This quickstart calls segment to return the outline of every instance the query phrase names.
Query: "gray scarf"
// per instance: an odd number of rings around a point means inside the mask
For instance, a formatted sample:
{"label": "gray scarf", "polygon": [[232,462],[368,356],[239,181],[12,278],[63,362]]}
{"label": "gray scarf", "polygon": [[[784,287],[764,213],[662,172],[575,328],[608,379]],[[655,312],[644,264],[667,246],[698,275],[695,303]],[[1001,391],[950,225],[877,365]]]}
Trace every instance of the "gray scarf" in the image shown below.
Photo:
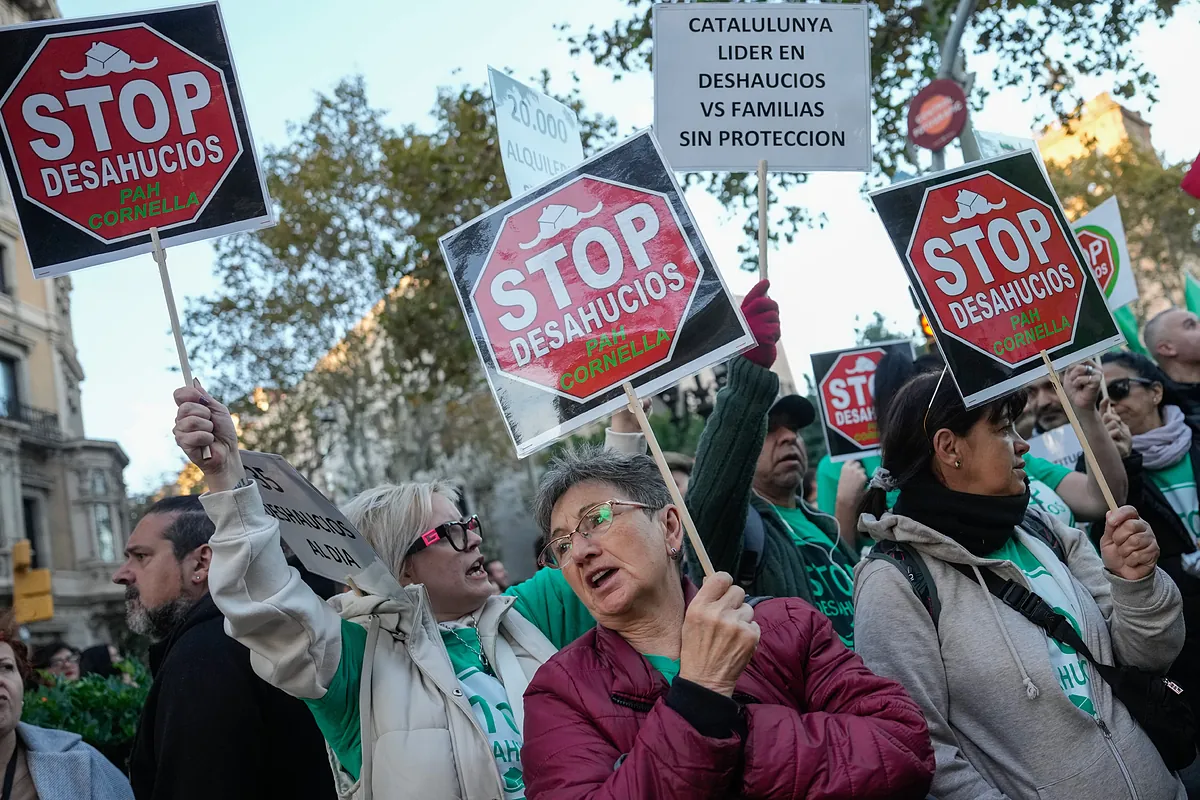
{"label": "gray scarf", "polygon": [[1132,437],[1132,445],[1134,450],[1142,454],[1144,467],[1149,470],[1161,470],[1177,464],[1190,450],[1192,443],[1192,431],[1185,421],[1184,413],[1178,406],[1164,405],[1162,412],[1164,424],[1160,427]]}

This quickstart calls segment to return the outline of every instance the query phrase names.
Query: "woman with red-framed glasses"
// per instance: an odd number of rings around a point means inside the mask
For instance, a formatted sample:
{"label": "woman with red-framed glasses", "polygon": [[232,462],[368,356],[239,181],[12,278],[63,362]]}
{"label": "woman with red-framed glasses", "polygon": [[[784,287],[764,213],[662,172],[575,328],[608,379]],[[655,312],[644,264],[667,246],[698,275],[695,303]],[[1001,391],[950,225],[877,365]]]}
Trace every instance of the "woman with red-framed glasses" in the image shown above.
{"label": "woman with red-framed glasses", "polygon": [[517,799],[526,797],[522,760],[525,689],[539,665],[596,624],[556,570],[544,570],[500,596],[484,569],[483,526],[478,517],[462,518],[455,489],[445,482],[386,485],[364,491],[342,509],[346,516],[366,538],[395,577],[322,602],[285,563],[276,519],[265,513],[257,484],[245,480],[229,410],[200,389],[178,389],[175,438],[189,458],[204,470],[209,492],[201,499],[218,530],[211,540],[210,590],[234,637],[252,651],[254,668],[262,679],[307,702],[337,761],[345,796],[374,800],[409,798]]}

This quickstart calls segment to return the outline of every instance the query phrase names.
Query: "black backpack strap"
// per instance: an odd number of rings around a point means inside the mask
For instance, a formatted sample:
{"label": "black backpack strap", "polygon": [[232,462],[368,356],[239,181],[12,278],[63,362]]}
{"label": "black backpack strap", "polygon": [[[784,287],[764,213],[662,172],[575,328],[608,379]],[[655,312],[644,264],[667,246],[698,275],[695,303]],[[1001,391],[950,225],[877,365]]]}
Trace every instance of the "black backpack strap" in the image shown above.
{"label": "black backpack strap", "polygon": [[[981,568],[979,571],[989,592],[1044,631],[1047,635],[1061,644],[1071,647],[1093,665],[1104,679],[1111,685],[1114,667],[1096,660],[1085,643],[1065,616],[1057,612],[1037,594],[1011,579],[1003,579],[988,568]],[[974,571],[962,564],[948,564],[966,576],[973,583],[977,583]]]}
{"label": "black backpack strap", "polygon": [[1067,564],[1067,556],[1063,544],[1046,519],[1036,510],[1028,509],[1020,526],[1027,532],[1048,546],[1063,564]]}
{"label": "black backpack strap", "polygon": [[939,621],[941,607],[936,586],[930,575],[925,561],[917,551],[906,543],[884,540],[879,540],[867,554],[866,558],[890,562],[904,573],[915,595],[928,612],[936,628]]}
{"label": "black backpack strap", "polygon": [[765,526],[761,515],[751,503],[748,507],[743,537],[743,548],[735,580],[737,584],[748,591],[756,579],[765,543]]}

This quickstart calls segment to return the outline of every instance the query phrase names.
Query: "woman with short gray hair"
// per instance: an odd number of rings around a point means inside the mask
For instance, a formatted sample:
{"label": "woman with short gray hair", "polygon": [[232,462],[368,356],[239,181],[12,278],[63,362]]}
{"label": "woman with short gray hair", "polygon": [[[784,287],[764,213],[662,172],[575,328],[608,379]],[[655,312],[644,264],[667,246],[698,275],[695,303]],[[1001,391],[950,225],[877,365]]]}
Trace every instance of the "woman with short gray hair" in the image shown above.
{"label": "woman with short gray hair", "polygon": [[699,591],[678,572],[684,526],[653,461],[646,456],[589,449],[566,453],[550,463],[539,490],[534,513],[548,541],[540,560],[559,571],[599,624],[549,660],[534,677],[526,693],[525,764],[528,798],[640,798],[701,800],[736,797],[777,798],[924,798],[933,776],[933,756],[922,712],[897,683],[873,674],[838,640],[828,619],[800,599],[780,598],[751,603],[725,572],[709,576]]}
{"label": "woman with short gray hair", "polygon": [[199,389],[179,389],[175,437],[189,459],[202,468],[210,491],[201,500],[216,526],[209,580],[212,597],[227,619],[227,631],[252,651],[252,663],[258,676],[307,703],[345,774],[357,782],[344,793],[360,798],[461,798],[465,800],[517,800],[526,796],[523,769],[523,693],[536,669],[564,645],[595,625],[555,570],[546,570],[500,597],[483,569],[482,525],[477,517],[462,519],[454,488],[442,482],[379,486],[357,496],[343,510],[393,573],[323,603],[287,565],[279,543],[278,522],[265,512],[257,485],[245,480],[234,427],[227,408]]}

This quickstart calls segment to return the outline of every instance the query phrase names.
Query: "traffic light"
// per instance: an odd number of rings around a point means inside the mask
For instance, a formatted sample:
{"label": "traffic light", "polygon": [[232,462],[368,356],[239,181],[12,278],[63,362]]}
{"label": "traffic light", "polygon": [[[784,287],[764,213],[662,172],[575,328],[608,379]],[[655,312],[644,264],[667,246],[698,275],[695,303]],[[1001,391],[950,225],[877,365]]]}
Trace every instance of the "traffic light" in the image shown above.
{"label": "traffic light", "polygon": [[51,619],[54,613],[50,569],[33,569],[31,544],[28,538],[14,541],[12,548],[13,582],[13,610],[17,624],[23,624]]}
{"label": "traffic light", "polygon": [[922,334],[925,336],[928,345],[934,338],[934,333],[927,317],[921,313],[919,322]]}

